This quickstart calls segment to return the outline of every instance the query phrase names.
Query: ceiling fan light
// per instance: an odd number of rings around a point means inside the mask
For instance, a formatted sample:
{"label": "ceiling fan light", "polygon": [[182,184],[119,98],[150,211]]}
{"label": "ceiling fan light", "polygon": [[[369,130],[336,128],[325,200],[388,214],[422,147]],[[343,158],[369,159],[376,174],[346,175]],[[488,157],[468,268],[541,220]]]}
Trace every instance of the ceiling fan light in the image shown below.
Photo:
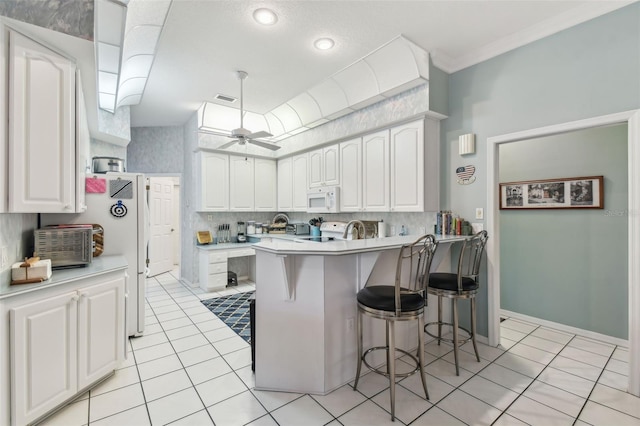
{"label": "ceiling fan light", "polygon": [[277,15],[272,10],[265,8],[260,8],[253,11],[253,16],[255,21],[263,25],[269,26],[277,23],[278,19]]}
{"label": "ceiling fan light", "polygon": [[318,38],[314,43],[314,45],[317,49],[322,50],[327,50],[333,48],[335,44],[334,40],[330,38]]}

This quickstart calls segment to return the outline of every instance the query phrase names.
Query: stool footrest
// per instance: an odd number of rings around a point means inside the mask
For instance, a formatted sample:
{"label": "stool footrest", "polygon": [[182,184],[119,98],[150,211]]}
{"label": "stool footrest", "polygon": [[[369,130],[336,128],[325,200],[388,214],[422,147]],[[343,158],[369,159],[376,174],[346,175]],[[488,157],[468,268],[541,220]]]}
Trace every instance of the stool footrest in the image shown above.
{"label": "stool footrest", "polygon": [[[369,368],[373,372],[380,374],[386,377],[390,377],[389,376],[388,372],[384,371],[379,368],[374,367],[370,365],[366,359],[366,356],[370,353],[374,351],[381,350],[387,350],[387,346],[376,346],[378,347],[373,347],[364,352],[362,356],[362,360],[365,366]],[[405,373],[400,373],[396,372],[395,375],[396,378],[404,378],[410,376],[419,371],[420,367],[419,361],[416,356],[404,350],[396,348],[396,352],[399,352],[411,358],[416,365],[412,371]]]}
{"label": "stool footrest", "polygon": [[[444,326],[448,326],[453,328],[453,324],[448,322],[443,322],[441,323],[436,321],[425,324],[424,329],[425,333],[430,336],[440,341],[444,341],[445,342],[454,344],[454,340],[448,338],[440,337],[436,334],[431,333],[428,329],[429,326],[438,326],[436,325]],[[458,325],[458,329],[464,331],[469,336],[463,339],[458,338],[458,345],[460,346],[472,340],[474,335],[467,329]]]}

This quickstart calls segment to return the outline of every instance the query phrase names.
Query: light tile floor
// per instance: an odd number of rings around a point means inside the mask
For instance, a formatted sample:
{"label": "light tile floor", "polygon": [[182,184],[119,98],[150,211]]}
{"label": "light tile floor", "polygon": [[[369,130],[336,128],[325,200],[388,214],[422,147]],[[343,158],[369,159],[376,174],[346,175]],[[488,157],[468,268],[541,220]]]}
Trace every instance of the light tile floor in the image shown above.
{"label": "light tile floor", "polygon": [[254,289],[253,285],[243,285],[217,293],[207,293],[182,286],[175,271],[147,280],[146,328],[144,336],[130,339],[129,357],[113,376],[42,423],[48,425],[199,425],[292,425],[483,425],[640,425],[640,399],[625,392],[628,372],[628,351],[623,348],[508,318],[501,323],[502,339],[500,349],[480,344],[481,362],[476,362],[471,345],[462,346],[460,376],[455,375],[451,346],[426,343],[428,382],[431,401],[423,400],[419,376],[413,375],[399,382],[396,394],[396,422],[390,422],[387,378],[371,373],[363,376],[357,392],[348,384],[325,396],[259,391],[254,389],[249,345],[203,306],[200,300]]}

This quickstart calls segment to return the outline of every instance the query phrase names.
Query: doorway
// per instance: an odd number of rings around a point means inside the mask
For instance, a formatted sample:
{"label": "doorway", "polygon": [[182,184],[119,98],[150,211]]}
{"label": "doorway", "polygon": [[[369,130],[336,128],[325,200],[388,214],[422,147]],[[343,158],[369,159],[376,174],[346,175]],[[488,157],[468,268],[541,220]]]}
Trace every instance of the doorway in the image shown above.
{"label": "doorway", "polygon": [[637,166],[640,162],[640,110],[633,110],[599,117],[487,138],[487,230],[492,237],[487,243],[488,265],[488,281],[490,288],[490,294],[488,302],[489,340],[490,344],[496,346],[499,342],[500,330],[500,231],[498,210],[499,145],[529,139],[595,127],[627,122],[628,128],[628,226],[629,235],[628,250],[629,331],[628,335],[629,351],[629,381],[628,392],[640,397],[640,265],[637,261],[640,256],[640,171]]}
{"label": "doorway", "polygon": [[149,244],[148,253],[150,276],[155,276],[178,268],[180,261],[180,181],[179,176],[148,176],[149,233]]}

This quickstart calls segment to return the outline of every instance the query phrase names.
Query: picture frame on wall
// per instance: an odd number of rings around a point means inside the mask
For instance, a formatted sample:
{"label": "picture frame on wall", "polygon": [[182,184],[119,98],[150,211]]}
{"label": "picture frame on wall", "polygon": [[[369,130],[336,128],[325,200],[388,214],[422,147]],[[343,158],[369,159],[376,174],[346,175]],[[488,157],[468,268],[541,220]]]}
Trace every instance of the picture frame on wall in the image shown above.
{"label": "picture frame on wall", "polygon": [[500,209],[570,209],[574,208],[587,209],[604,209],[604,180],[603,176],[590,176],[586,177],[559,178],[538,180],[499,183],[500,195]]}

